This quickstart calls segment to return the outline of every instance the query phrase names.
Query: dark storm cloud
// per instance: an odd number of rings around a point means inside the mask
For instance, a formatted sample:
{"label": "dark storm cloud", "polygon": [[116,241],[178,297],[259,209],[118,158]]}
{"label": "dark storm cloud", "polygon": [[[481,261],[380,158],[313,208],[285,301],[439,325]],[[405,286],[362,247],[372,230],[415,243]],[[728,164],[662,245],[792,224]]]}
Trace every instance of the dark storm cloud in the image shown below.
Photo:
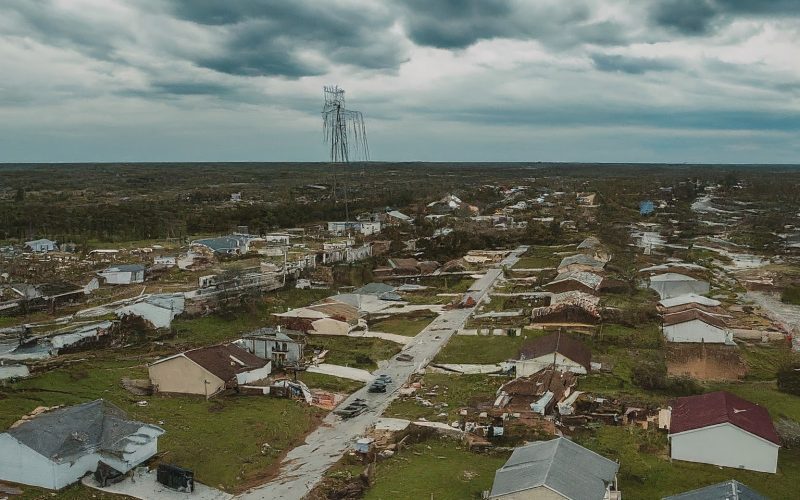
{"label": "dark storm cloud", "polygon": [[605,45],[622,43],[625,39],[622,28],[614,22],[590,22],[591,11],[584,3],[568,2],[545,4],[515,2],[510,0],[446,0],[440,1],[418,0],[403,0],[400,4],[402,8],[402,22],[410,39],[418,45],[447,49],[463,49],[481,40],[497,38],[526,39],[535,39],[547,45],[559,47],[568,47],[583,43],[591,43]]}
{"label": "dark storm cloud", "polygon": [[679,69],[680,65],[676,62],[656,59],[604,54],[597,53],[590,56],[595,66],[598,70],[609,72],[618,72],[635,75],[642,74],[653,71],[667,71]]}
{"label": "dark storm cloud", "polygon": [[52,0],[4,0],[0,5],[0,15],[10,16],[15,20],[13,34],[21,36],[30,36],[46,44],[51,45],[71,48],[97,59],[106,60],[114,59],[114,41],[124,37],[131,38],[127,34],[118,32],[109,26],[98,25],[85,18],[77,16],[67,16],[55,6]]}
{"label": "dark storm cloud", "polygon": [[652,15],[653,21],[657,24],[680,32],[689,35],[701,35],[707,33],[710,29],[711,22],[718,13],[713,4],[708,0],[667,0],[657,2]]}
{"label": "dark storm cloud", "polygon": [[389,11],[371,4],[334,7],[314,0],[245,0],[233,2],[223,2],[207,0],[168,0],[172,14],[181,19],[220,30],[225,34],[219,54],[195,58],[195,63],[222,73],[250,76],[276,76],[297,77],[324,74],[329,68],[304,58],[302,51],[314,51],[330,64],[342,63],[368,69],[395,69],[405,58],[402,39],[388,31],[395,20]]}
{"label": "dark storm cloud", "polygon": [[706,35],[712,32],[717,23],[727,23],[739,17],[764,17],[775,18],[800,16],[800,1],[795,0],[657,0],[653,5],[650,17],[655,24],[688,35]]}

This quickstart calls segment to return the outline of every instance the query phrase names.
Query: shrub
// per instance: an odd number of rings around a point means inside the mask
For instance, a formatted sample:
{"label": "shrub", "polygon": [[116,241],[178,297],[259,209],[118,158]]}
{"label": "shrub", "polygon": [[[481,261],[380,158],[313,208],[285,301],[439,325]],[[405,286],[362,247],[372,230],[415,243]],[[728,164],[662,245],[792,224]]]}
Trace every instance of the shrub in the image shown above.
{"label": "shrub", "polygon": [[780,369],[777,374],[777,385],[779,390],[783,392],[800,396],[800,364],[789,364]]}

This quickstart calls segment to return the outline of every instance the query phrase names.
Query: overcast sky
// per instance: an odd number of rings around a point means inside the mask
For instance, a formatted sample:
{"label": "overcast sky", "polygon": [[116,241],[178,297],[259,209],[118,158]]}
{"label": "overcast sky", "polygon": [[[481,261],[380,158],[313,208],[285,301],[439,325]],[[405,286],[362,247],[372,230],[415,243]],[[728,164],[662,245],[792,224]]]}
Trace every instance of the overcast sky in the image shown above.
{"label": "overcast sky", "polygon": [[0,162],[99,161],[325,161],[321,122],[322,85],[335,83],[346,89],[348,106],[364,112],[373,160],[800,163],[800,0],[315,0],[0,0]]}

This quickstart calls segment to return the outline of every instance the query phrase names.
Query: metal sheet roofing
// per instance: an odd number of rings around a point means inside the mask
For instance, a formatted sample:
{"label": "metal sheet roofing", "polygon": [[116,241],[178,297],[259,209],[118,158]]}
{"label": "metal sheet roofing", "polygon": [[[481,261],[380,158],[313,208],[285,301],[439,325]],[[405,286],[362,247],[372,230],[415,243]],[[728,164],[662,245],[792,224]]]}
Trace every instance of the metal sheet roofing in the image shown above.
{"label": "metal sheet roofing", "polygon": [[735,480],[730,480],[679,494],[663,498],[662,500],[767,500],[767,497],[760,494],[743,484]]}
{"label": "metal sheet roofing", "polygon": [[564,438],[558,438],[553,440],[534,443],[516,448],[504,466],[497,470],[490,496],[492,498],[543,486],[557,492],[568,499],[583,500],[603,500],[609,484],[613,482],[620,465]]}
{"label": "metal sheet roofing", "polygon": [[729,423],[745,431],[760,437],[775,444],[780,445],[780,440],[767,410],[763,407],[745,400],[725,391],[719,391],[700,395],[677,398],[673,407],[670,424],[670,435],[720,424]]}

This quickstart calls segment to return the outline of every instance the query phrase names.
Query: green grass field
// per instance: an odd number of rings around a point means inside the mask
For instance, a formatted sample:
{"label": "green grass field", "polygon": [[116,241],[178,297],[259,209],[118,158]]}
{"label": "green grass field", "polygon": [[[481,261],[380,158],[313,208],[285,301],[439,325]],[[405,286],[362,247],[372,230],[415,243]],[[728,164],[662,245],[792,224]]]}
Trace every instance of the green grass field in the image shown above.
{"label": "green grass field", "polygon": [[511,337],[505,336],[479,336],[457,335],[451,338],[447,344],[434,359],[434,363],[453,363],[486,364],[497,363],[516,358],[519,353],[519,349],[526,338],[522,336]]}
{"label": "green grass field", "polygon": [[424,315],[426,316],[408,317],[410,316],[398,317],[392,317],[378,321],[370,325],[370,330],[380,332],[397,334],[411,337],[415,336],[434,320],[435,315]]}
{"label": "green grass field", "polygon": [[[131,417],[161,426],[167,431],[158,441],[165,460],[194,470],[198,481],[230,490],[261,474],[278,458],[280,451],[297,444],[303,435],[315,427],[322,411],[292,400],[255,396],[223,396],[207,401],[203,397],[185,396],[134,396],[121,387],[120,381],[123,377],[147,378],[146,369],[140,362],[97,358],[81,362],[0,388],[0,427],[5,428],[38,406],[70,405],[103,398],[125,409]],[[271,447],[269,453],[261,454],[261,445],[268,442]],[[137,401],[147,401],[147,406],[139,407]]]}
{"label": "green grass field", "polygon": [[346,379],[318,373],[313,373],[312,372],[298,372],[298,380],[302,381],[311,389],[318,389],[340,393],[352,393],[364,386],[364,383],[358,381]]}
{"label": "green grass field", "polygon": [[[412,398],[394,400],[385,412],[386,416],[414,420],[423,417],[429,420],[448,421],[458,418],[458,411],[460,407],[480,402],[490,402],[495,399],[497,389],[509,379],[502,377],[496,377],[485,375],[465,375],[428,373],[422,378],[423,388],[419,395],[435,404],[444,403],[448,405],[439,409],[421,405]],[[438,417],[441,412],[447,413],[447,417]],[[428,395],[427,392],[436,392],[436,396]]]}
{"label": "green grass field", "polygon": [[649,431],[627,426],[602,426],[595,431],[582,433],[575,441],[609,458],[620,462],[619,481],[623,498],[644,499],[656,499],[731,479],[736,479],[773,499],[788,499],[797,498],[796,479],[800,473],[800,450],[781,449],[779,457],[779,469],[777,474],[769,474],[702,464],[669,460],[667,438],[663,432]]}
{"label": "green grass field", "polygon": [[329,350],[324,362],[328,363],[365,369],[371,371],[377,368],[377,361],[388,359],[400,351],[402,347],[395,343],[376,338],[313,335],[308,337],[308,343],[305,350],[307,354],[315,350]]}
{"label": "green grass field", "polygon": [[491,489],[495,471],[507,461],[507,454],[487,454],[479,455],[468,451],[454,440],[431,439],[408,447],[390,459],[378,463],[373,484],[363,497],[367,500],[456,500],[479,499],[482,491]]}

